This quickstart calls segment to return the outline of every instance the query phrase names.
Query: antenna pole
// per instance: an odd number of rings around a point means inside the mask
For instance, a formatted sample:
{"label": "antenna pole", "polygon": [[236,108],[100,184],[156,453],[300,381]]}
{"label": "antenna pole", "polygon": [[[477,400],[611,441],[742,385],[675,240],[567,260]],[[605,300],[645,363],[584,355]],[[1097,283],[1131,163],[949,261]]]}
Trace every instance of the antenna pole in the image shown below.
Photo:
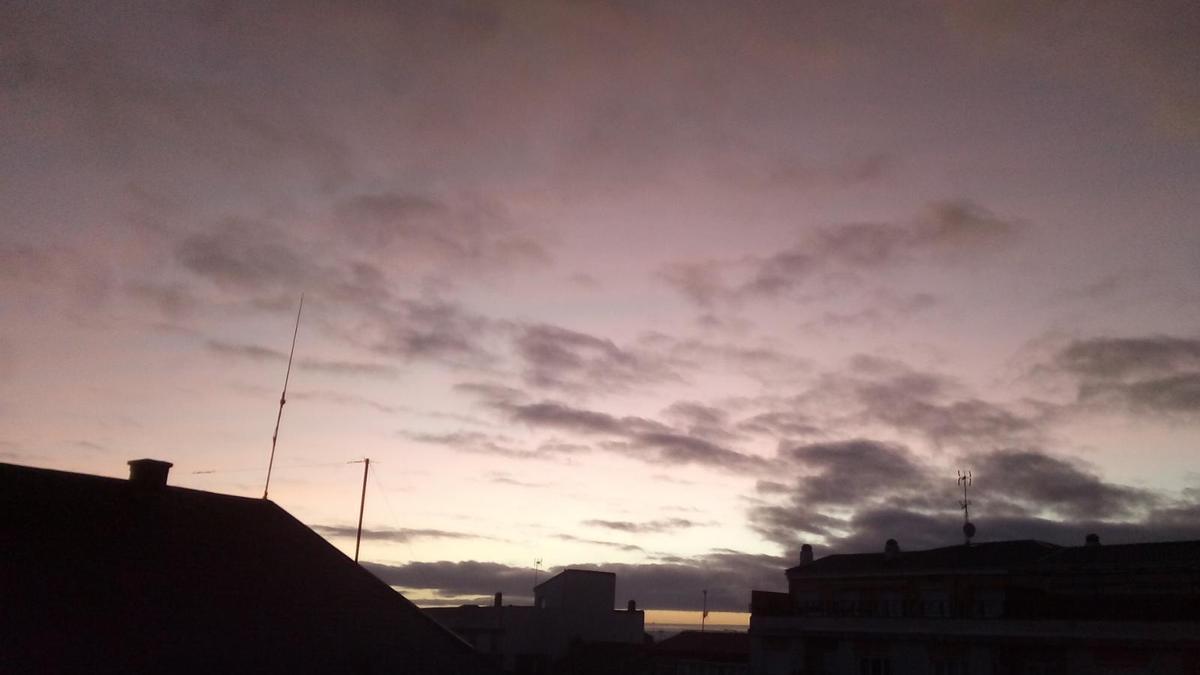
{"label": "antenna pole", "polygon": [[963,494],[963,499],[959,502],[964,514],[964,519],[963,532],[965,536],[965,544],[969,547],[972,537],[976,534],[976,529],[969,519],[969,506],[972,504],[968,498],[968,489],[971,485],[972,481],[972,471],[964,472],[958,471],[958,478],[957,482],[962,486]]}
{"label": "antenna pole", "polygon": [[706,619],[708,615],[707,604],[707,590],[702,590],[703,598],[702,617],[701,632],[704,632],[705,628]]}
{"label": "antenna pole", "polygon": [[534,584],[535,588],[538,584],[538,581],[541,563],[543,559],[539,558],[535,560],[535,569]]}
{"label": "antenna pole", "polygon": [[360,503],[360,510],[356,538],[356,543],[354,560],[358,563],[362,531],[363,516],[365,508],[365,496],[367,485],[367,479],[370,462],[370,458],[364,458],[364,472],[362,489]]}
{"label": "antenna pole", "polygon": [[263,499],[267,499],[275,452],[283,407],[286,402],[286,391],[290,375],[298,330],[303,303],[303,292],[300,299],[294,331],[283,388],[281,395],[275,428],[273,433],[271,450],[264,490]]}

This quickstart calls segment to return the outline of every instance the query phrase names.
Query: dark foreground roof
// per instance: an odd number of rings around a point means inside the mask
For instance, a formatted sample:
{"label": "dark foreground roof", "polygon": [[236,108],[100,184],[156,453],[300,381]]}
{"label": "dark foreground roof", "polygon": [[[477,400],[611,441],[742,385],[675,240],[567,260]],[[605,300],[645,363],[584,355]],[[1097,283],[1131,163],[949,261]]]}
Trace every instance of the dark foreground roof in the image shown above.
{"label": "dark foreground roof", "polygon": [[809,576],[904,573],[911,573],[950,570],[1006,569],[1034,562],[1059,549],[1057,545],[1035,540],[1015,540],[974,544],[970,546],[959,545],[918,551],[903,551],[893,557],[883,553],[843,554],[825,556],[810,563],[787,570],[788,576]]}
{"label": "dark foreground roof", "polygon": [[951,546],[917,551],[902,551],[894,556],[883,553],[843,554],[830,555],[787,570],[788,578],[907,574],[970,571],[998,571],[1042,573],[1085,569],[1095,572],[1111,569],[1129,572],[1141,569],[1197,571],[1200,567],[1200,540],[1186,541],[1064,547],[1036,540],[1014,540]]}
{"label": "dark foreground roof", "polygon": [[6,673],[112,672],[133,673],[249,672],[266,673],[489,673],[493,670],[462,641],[272,502],[165,486],[140,488],[130,481],[0,464],[0,670]]}

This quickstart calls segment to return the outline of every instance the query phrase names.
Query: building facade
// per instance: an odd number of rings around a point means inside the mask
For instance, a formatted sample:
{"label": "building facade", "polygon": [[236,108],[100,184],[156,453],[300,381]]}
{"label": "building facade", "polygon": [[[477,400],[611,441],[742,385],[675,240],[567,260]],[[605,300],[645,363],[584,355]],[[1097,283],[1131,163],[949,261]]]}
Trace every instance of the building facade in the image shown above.
{"label": "building facade", "polygon": [[554,665],[565,657],[573,647],[581,644],[640,645],[644,642],[644,615],[631,600],[624,610],[615,610],[615,574],[588,570],[568,569],[534,587],[534,606],[504,605],[498,592],[492,606],[471,605],[424,609],[427,614],[456,633],[509,672],[536,675],[554,672]]}
{"label": "building facade", "polygon": [[852,674],[857,675],[1033,675],[1065,673],[1154,673],[1200,675],[1200,541],[1171,542],[1105,546],[1092,534],[1084,546],[1062,547],[1038,541],[1002,541],[906,552],[892,539],[881,553],[828,556],[814,560],[811,547],[803,547],[800,565],[787,570],[788,593],[753,592],[750,630],[752,675]]}

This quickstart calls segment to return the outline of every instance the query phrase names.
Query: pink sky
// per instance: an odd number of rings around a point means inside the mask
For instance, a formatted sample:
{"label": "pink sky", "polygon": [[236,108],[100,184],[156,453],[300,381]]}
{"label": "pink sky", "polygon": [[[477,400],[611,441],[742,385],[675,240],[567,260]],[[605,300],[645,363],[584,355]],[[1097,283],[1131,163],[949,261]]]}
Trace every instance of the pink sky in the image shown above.
{"label": "pink sky", "polygon": [[87,10],[66,2],[0,8],[0,459],[120,477],[128,459],[147,456],[174,461],[173,484],[249,496],[260,495],[298,296],[306,299],[270,498],[350,552],[364,456],[372,457],[363,557],[384,578],[426,603],[528,593],[534,566],[598,565],[618,573],[618,591],[653,609],[696,609],[703,587],[717,609],[744,609],[750,588],[778,588],[802,541],[825,551],[876,550],[890,536],[912,549],[958,542],[956,470],[973,470],[979,539],[1038,538],[1072,545],[1094,530],[1108,542],[1199,536],[1200,492],[1200,83],[1200,12],[1194,3],[750,3],[434,3],[126,5]]}

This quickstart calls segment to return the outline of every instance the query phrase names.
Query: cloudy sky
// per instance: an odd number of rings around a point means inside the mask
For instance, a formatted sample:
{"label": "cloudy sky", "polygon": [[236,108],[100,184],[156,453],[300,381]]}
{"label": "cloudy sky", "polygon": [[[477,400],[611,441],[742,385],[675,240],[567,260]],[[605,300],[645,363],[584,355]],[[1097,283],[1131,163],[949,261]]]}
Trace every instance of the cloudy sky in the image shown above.
{"label": "cloudy sky", "polygon": [[1034,538],[1075,545],[1093,530],[1107,542],[1200,537],[1200,267],[1200,7],[1193,2],[892,2],[888,3],[560,2],[452,3],[4,3],[0,8],[0,459],[122,477],[128,458],[170,459],[174,485],[260,497],[299,295],[305,302],[270,497],[346,551],[352,551],[363,457],[372,458],[362,556],[376,573],[422,602],[462,602],[501,590],[516,601],[528,595],[535,571],[587,564],[618,572],[618,598],[661,609],[696,609],[704,587],[718,609],[744,610],[751,588],[778,589],[802,542],[826,552],[879,550],[889,536],[912,550],[960,541],[956,471],[971,469],[978,539]]}

